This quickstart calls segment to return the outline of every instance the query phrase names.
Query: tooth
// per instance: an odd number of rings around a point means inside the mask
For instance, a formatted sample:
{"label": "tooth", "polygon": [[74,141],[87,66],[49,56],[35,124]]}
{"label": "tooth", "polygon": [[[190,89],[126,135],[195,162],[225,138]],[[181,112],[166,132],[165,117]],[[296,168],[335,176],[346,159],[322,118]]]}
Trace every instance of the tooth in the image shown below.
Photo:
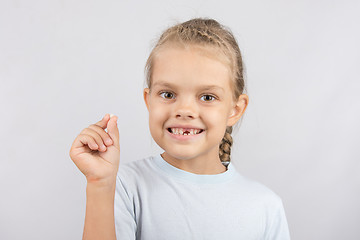
{"label": "tooth", "polygon": [[183,134],[183,129],[181,128],[180,127],[179,131],[182,136]]}
{"label": "tooth", "polygon": [[192,135],[194,135],[194,130],[192,128],[190,131],[191,136]]}

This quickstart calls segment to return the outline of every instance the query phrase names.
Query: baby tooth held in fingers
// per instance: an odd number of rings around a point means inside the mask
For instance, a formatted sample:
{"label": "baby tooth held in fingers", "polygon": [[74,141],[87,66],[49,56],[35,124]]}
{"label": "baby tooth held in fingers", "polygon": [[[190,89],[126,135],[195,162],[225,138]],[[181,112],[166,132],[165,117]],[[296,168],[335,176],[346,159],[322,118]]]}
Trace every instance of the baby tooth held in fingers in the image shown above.
{"label": "baby tooth held in fingers", "polygon": [[110,118],[114,116],[114,114],[110,114]]}

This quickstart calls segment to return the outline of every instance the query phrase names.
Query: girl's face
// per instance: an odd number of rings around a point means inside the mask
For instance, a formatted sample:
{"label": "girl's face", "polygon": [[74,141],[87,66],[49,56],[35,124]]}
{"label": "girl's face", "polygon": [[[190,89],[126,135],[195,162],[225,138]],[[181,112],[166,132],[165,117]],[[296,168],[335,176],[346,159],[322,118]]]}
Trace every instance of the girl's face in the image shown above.
{"label": "girl's face", "polygon": [[151,92],[148,88],[144,88],[144,97],[149,113],[149,124],[151,135],[159,146],[164,150],[167,157],[178,160],[195,160],[219,162],[219,145],[224,135],[227,126],[231,126],[235,124],[245,110],[248,100],[247,95],[241,95],[238,102],[233,101],[233,92],[231,88],[230,73],[228,67],[212,56],[192,46],[186,49],[178,47],[165,47],[156,54],[153,67]]}

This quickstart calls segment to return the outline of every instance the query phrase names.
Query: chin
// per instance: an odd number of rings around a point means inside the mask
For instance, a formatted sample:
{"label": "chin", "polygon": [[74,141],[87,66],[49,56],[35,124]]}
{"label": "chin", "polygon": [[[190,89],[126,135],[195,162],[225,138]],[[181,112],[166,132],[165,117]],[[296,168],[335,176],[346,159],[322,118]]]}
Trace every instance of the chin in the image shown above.
{"label": "chin", "polygon": [[167,156],[172,156],[170,157],[175,158],[179,160],[187,160],[195,158],[199,155],[198,153],[194,153],[192,152],[186,151],[183,149],[178,150],[168,149],[164,149],[163,147],[163,149],[166,153]]}

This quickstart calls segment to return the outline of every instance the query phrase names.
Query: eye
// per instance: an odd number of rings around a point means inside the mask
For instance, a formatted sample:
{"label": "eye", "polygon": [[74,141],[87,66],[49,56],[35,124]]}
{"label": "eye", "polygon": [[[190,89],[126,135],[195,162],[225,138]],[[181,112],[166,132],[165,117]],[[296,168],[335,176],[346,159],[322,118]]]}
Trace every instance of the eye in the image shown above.
{"label": "eye", "polygon": [[205,102],[209,102],[212,101],[216,99],[216,97],[211,95],[204,95],[200,98],[204,99]]}
{"label": "eye", "polygon": [[161,92],[160,95],[162,98],[167,99],[173,99],[174,95],[173,93],[164,91],[165,92]]}

